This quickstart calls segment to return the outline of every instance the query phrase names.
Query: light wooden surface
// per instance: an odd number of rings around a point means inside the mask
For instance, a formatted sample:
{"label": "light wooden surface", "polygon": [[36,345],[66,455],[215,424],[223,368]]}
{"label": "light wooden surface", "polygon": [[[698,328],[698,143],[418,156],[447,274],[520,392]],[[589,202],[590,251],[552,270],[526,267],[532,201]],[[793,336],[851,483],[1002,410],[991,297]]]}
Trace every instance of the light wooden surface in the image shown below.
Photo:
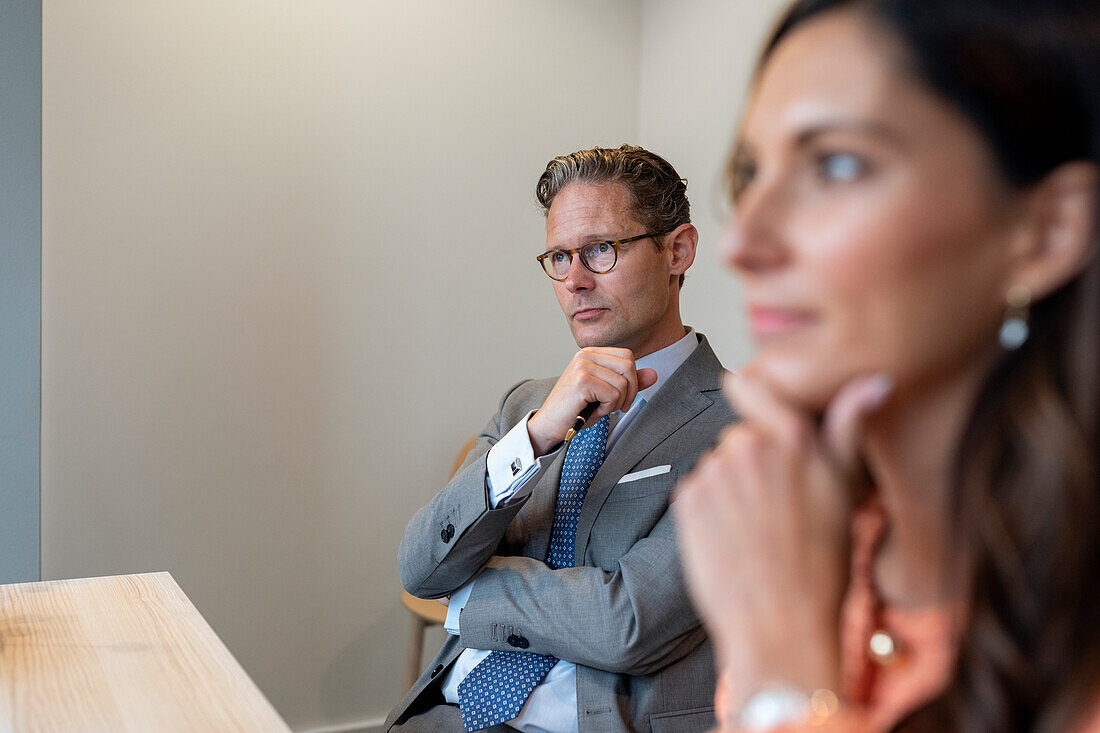
{"label": "light wooden surface", "polygon": [[0,585],[0,731],[30,732],[47,731],[290,731],[284,722],[167,572],[147,574],[5,585]]}
{"label": "light wooden surface", "polygon": [[431,624],[441,625],[445,622],[448,608],[436,600],[423,599],[413,596],[406,591],[402,591],[401,599],[404,606],[414,614]]}

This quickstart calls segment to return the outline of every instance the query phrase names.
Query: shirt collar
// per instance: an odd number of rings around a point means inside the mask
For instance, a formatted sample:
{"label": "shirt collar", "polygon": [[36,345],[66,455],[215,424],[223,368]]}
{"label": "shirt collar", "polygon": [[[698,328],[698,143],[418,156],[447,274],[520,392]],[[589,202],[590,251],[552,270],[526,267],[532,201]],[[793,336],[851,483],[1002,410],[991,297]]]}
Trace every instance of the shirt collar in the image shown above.
{"label": "shirt collar", "polygon": [[637,399],[650,401],[668,379],[698,347],[699,341],[693,328],[688,327],[687,332],[683,338],[670,345],[636,360],[636,369],[651,368],[657,372],[657,380],[654,384],[638,393]]}

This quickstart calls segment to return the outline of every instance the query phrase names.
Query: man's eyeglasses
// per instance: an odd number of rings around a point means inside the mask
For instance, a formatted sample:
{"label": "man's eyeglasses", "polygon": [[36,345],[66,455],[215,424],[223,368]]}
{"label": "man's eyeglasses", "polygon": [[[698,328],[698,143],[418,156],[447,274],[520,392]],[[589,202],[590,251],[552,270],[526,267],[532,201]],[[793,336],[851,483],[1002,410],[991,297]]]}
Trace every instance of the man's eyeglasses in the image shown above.
{"label": "man's eyeglasses", "polygon": [[596,241],[575,249],[553,249],[537,256],[538,260],[549,277],[557,281],[564,281],[568,276],[573,256],[578,253],[585,268],[596,274],[604,274],[612,270],[617,262],[618,249],[621,245],[647,238],[661,236],[667,232],[648,233],[618,240]]}

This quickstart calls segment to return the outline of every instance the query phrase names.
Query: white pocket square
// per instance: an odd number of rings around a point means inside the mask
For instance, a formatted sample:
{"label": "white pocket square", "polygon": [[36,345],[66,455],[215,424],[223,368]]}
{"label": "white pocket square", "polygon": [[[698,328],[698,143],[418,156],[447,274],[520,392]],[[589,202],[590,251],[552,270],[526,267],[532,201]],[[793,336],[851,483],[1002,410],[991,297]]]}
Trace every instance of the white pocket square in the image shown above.
{"label": "white pocket square", "polygon": [[618,484],[626,483],[662,474],[667,473],[671,470],[671,465],[663,465],[653,467],[636,472],[624,475],[618,482]]}

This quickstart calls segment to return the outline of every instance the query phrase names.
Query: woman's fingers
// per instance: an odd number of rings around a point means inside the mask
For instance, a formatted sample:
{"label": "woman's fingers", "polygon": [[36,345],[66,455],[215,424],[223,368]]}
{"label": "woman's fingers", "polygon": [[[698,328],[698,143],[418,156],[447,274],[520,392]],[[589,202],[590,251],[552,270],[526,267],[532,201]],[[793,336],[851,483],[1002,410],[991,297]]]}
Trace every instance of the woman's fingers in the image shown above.
{"label": "woman's fingers", "polygon": [[799,409],[789,404],[748,368],[736,373],[730,372],[724,376],[723,391],[740,418],[780,446],[790,449],[798,449],[812,436],[813,424]]}
{"label": "woman's fingers", "polygon": [[860,464],[860,447],[867,419],[881,407],[893,392],[894,379],[883,372],[850,380],[837,394],[828,407],[823,418],[822,437],[827,450],[839,469],[848,477],[855,476]]}
{"label": "woman's fingers", "polygon": [[861,445],[868,418],[885,403],[893,389],[893,379],[881,373],[854,379],[837,393],[820,421],[790,404],[752,367],[726,379],[724,389],[743,421],[724,430],[716,446],[701,457],[695,469],[681,480],[673,506],[689,591],[714,642],[722,669],[737,689],[746,690],[763,680],[782,679],[803,685],[833,685],[839,677],[837,638],[821,629],[836,629],[847,580],[852,481],[860,464]]}

